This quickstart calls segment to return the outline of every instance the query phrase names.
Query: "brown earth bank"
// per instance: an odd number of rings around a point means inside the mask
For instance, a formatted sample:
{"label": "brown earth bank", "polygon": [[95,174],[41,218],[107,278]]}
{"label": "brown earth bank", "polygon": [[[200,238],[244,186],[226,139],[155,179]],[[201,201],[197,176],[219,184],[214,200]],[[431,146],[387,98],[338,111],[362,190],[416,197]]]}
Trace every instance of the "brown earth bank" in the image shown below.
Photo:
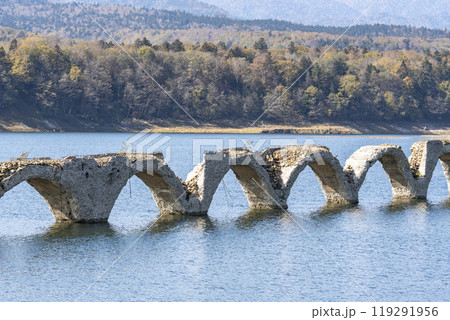
{"label": "brown earth bank", "polygon": [[95,121],[77,120],[72,119],[68,120],[47,120],[29,119],[23,122],[19,121],[0,119],[0,132],[138,132],[145,129],[149,129],[153,132],[168,133],[232,133],[255,134],[310,134],[353,135],[368,134],[425,135],[450,135],[450,123],[410,123],[406,122],[396,123],[339,122],[335,123],[301,123],[294,125],[258,124],[254,126],[250,124],[242,124],[236,125],[232,123],[210,123],[201,125],[181,123],[170,123],[166,121],[149,122],[140,120],[128,119],[120,122],[119,124],[99,123]]}

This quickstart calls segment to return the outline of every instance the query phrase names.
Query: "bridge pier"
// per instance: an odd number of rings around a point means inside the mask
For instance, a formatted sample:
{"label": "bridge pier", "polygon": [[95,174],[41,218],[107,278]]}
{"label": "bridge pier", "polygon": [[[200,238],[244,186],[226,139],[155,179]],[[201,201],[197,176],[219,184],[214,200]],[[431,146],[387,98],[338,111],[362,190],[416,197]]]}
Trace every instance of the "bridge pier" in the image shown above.
{"label": "bridge pier", "polygon": [[443,170],[447,180],[449,192],[450,194],[450,152],[440,158],[440,162],[443,168]]}

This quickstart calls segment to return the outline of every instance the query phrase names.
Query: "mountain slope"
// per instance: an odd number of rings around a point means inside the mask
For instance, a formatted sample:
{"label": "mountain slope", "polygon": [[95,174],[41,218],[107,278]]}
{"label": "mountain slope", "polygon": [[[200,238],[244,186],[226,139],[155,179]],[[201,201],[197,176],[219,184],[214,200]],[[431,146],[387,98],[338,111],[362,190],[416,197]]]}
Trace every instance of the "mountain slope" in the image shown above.
{"label": "mountain slope", "polygon": [[[213,5],[209,4],[196,0],[81,0],[80,3],[94,4],[111,5],[115,4],[122,5],[129,5],[138,8],[163,9],[166,10],[175,10],[184,11],[193,14],[197,15],[218,16],[228,16],[229,14],[224,10],[217,7]],[[68,3],[74,1],[68,0],[52,0],[52,2],[64,2]]]}
{"label": "mountain slope", "polygon": [[[297,23],[341,26],[351,25],[375,0],[332,0],[328,1],[322,0],[313,1],[307,0],[249,0],[244,2],[237,0],[202,0],[223,9],[235,16],[248,19],[264,19],[269,18],[286,20]],[[358,23],[376,23],[421,26],[437,28],[450,28],[450,2],[446,0],[380,0],[375,3],[366,16],[362,17]]]}
{"label": "mountain slope", "polygon": [[313,1],[307,0],[263,0],[265,1],[249,0],[244,2],[240,0],[204,0],[208,3],[224,9],[231,14],[240,18],[251,19],[280,19],[298,23],[317,25],[334,25],[341,26],[348,25],[348,21],[356,19],[359,15],[357,10],[333,0],[317,0]]}
{"label": "mountain slope", "polygon": [[[367,17],[363,20],[366,22],[373,22],[389,24],[400,24],[438,28],[450,28],[450,2],[446,0],[400,0],[394,1],[384,0],[380,0],[369,10]],[[362,13],[367,8],[373,3],[373,0],[335,0],[354,9]]]}
{"label": "mountain slope", "polygon": [[[342,34],[347,28],[339,27],[310,26],[275,20],[240,20],[223,17],[197,16],[179,11],[171,11],[142,8],[138,9],[130,6],[108,5],[94,5],[86,4],[82,7],[97,19],[98,23],[120,40],[126,42],[130,40],[130,35],[141,35],[150,30],[173,30],[204,29],[249,31],[268,30],[313,32],[335,34]],[[106,39],[105,35],[95,22],[75,3],[53,3],[43,0],[0,0],[0,27],[6,27],[33,32],[47,34],[54,34],[67,38],[79,38],[87,40]],[[410,37],[448,37],[449,32],[442,30],[418,29],[404,26],[368,25],[360,25],[352,27],[346,34],[350,36],[387,36]]]}

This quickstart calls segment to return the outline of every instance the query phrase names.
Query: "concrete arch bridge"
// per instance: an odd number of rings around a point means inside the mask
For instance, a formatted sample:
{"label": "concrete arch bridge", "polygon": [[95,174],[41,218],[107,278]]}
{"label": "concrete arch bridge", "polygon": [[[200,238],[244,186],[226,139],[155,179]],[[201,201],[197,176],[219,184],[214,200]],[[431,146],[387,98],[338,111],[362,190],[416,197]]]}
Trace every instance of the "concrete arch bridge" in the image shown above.
{"label": "concrete arch bridge", "polygon": [[107,221],[116,200],[128,180],[133,176],[140,178],[149,188],[161,214],[206,215],[219,184],[229,170],[233,171],[243,190],[251,209],[285,208],[292,186],[303,170],[308,166],[312,169],[319,181],[326,199],[330,203],[357,203],[359,190],[371,166],[379,160],[391,183],[393,199],[425,199],[434,168],[440,162],[443,168],[450,188],[450,141],[429,140],[414,143],[411,148],[412,153],[409,160],[399,146],[391,145],[364,146],[351,155],[343,166],[327,147],[315,145],[268,148],[261,152],[254,152],[244,149],[231,149],[204,153],[202,162],[198,164],[188,176],[186,183],[177,177],[164,160],[161,153],[147,154],[136,154],[131,157],[120,154],[106,154],[81,157],[68,157],[59,160],[47,159],[17,160],[0,163],[0,197],[19,184],[25,181],[35,188],[45,200],[57,221],[84,222],[94,223]]}

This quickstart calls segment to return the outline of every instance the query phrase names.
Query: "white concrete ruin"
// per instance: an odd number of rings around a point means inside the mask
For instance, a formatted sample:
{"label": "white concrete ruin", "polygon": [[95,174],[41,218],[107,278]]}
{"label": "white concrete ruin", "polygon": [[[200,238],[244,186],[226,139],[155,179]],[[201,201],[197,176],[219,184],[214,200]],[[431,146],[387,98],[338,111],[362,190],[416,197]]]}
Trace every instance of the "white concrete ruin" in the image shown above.
{"label": "white concrete ruin", "polygon": [[108,154],[83,157],[69,157],[59,160],[44,159],[18,160],[0,163],[0,197],[23,181],[27,182],[37,190],[45,200],[57,221],[84,222],[106,222],[117,198],[129,179],[136,174],[149,188],[161,214],[206,215],[217,187],[228,171],[232,170],[239,182],[246,196],[251,209],[287,208],[287,201],[291,188],[301,172],[308,166],[312,169],[319,181],[327,201],[331,203],[357,203],[359,190],[371,166],[379,161],[382,165],[391,183],[394,199],[424,199],[435,167],[439,160],[443,166],[450,190],[450,141],[430,140],[413,143],[411,155],[408,160],[399,146],[391,145],[365,146],[356,151],[346,162],[344,168],[327,147],[314,145],[269,148],[261,152],[251,152],[245,149],[229,149],[216,152],[206,152],[202,162],[195,167],[185,182],[178,178],[165,162],[161,153],[149,154],[135,154],[132,158],[119,154]]}

